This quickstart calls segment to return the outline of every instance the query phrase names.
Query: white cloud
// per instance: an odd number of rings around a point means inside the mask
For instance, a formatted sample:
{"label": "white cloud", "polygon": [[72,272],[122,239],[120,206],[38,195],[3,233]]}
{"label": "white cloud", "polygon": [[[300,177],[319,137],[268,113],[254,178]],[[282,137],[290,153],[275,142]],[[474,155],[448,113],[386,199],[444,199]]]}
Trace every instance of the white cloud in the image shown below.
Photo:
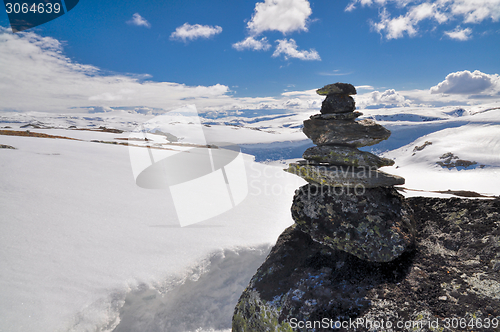
{"label": "white cloud", "polygon": [[[142,112],[169,110],[188,104],[195,104],[199,111],[216,111],[265,108],[274,109],[283,109],[289,105],[298,111],[312,108],[319,109],[321,97],[316,95],[314,90],[308,91],[308,96],[284,95],[276,97],[234,97],[226,85],[218,84],[210,86],[187,86],[183,84],[168,82],[153,82],[145,80],[150,75],[105,75],[97,67],[76,63],[64,55],[64,49],[59,41],[50,37],[43,37],[33,32],[13,34],[7,29],[0,27],[0,94],[1,98],[0,111],[11,111],[28,112],[32,111],[51,112],[106,112],[112,108],[126,107]],[[299,104],[297,101],[287,102],[294,98],[304,99]]]}
{"label": "white cloud", "polygon": [[251,20],[248,22],[247,26],[252,35],[258,35],[265,31],[279,31],[284,34],[295,31],[307,31],[307,21],[312,12],[309,2],[306,0],[265,0],[265,2],[260,2],[256,3],[255,10]]}
{"label": "white cloud", "polygon": [[[255,50],[268,50],[271,46],[266,37],[259,40],[255,38],[266,31],[279,31],[285,35],[292,32],[299,31],[307,31],[307,26],[309,17],[312,13],[309,0],[264,0],[264,2],[257,2],[251,19],[247,24],[247,28],[250,36],[243,40],[232,45],[236,50],[241,51],[246,49]],[[296,58],[303,60],[321,60],[319,55],[313,48],[309,51],[298,51],[295,40],[281,39],[283,40],[277,40],[278,44],[275,51],[272,56],[277,57],[283,53],[285,59]]]}
{"label": "white cloud", "polygon": [[375,91],[368,93],[360,95],[355,95],[356,104],[357,108],[363,109],[364,108],[374,108],[393,107],[397,107],[408,106],[412,103],[394,89],[389,89],[383,92]]}
{"label": "white cloud", "polygon": [[[379,33],[387,39],[395,39],[404,37],[405,34],[411,37],[418,35],[422,21],[427,20],[439,25],[455,20],[459,20],[463,24],[476,24],[481,23],[486,20],[499,21],[500,17],[500,0],[388,0],[352,0],[344,10],[350,12],[355,10],[358,5],[362,7],[366,6],[379,8],[379,18],[377,22],[370,20],[371,26],[373,30]],[[447,34],[452,34],[453,38],[459,40],[465,40],[473,31],[469,28],[461,30],[463,31],[447,32]],[[389,12],[389,8],[402,13],[394,16]]]}
{"label": "white cloud", "polygon": [[465,23],[479,23],[485,20],[490,19],[495,22],[500,20],[500,0],[453,0],[451,6],[451,14],[458,16],[463,16]]}
{"label": "white cloud", "polygon": [[272,56],[277,57],[283,54],[285,59],[292,58],[297,58],[303,60],[321,60],[319,55],[313,48],[309,51],[304,50],[302,51],[297,50],[297,45],[294,39],[287,40],[286,38],[282,40],[277,40],[278,44]]}
{"label": "white cloud", "polygon": [[343,76],[352,74],[352,72],[340,72],[340,70],[334,70],[330,72],[320,72],[317,74],[324,76]]}
{"label": "white cloud", "polygon": [[[278,109],[288,108],[300,111],[318,111],[324,98],[316,94],[315,89],[300,91],[288,91],[277,97],[237,97],[232,94],[227,86],[220,84],[209,86],[188,86],[178,83],[144,81],[148,76],[105,75],[96,67],[77,63],[65,56],[60,42],[53,38],[40,36],[33,32],[13,34],[0,27],[0,94],[1,98],[0,111],[15,111],[26,112],[33,111],[56,112],[109,111],[111,107],[126,107],[145,112],[175,109],[188,103],[196,105],[199,111],[236,111],[242,109],[257,109],[261,108]],[[445,81],[433,88],[435,94],[428,90],[397,91],[390,89],[383,92],[375,91],[355,96],[358,108],[399,106],[476,104],[484,102],[484,98],[500,101],[500,78],[498,74],[489,75],[476,71],[472,72],[459,72],[448,75]],[[374,89],[370,86],[357,86],[358,89]]]}
{"label": "white cloud", "polygon": [[[440,107],[450,105],[467,105],[484,104],[486,98],[490,102],[500,102],[500,77],[498,74],[488,75],[477,71],[469,75],[482,78],[483,86],[474,81],[472,82],[466,78],[469,74],[461,72],[449,74],[445,82],[451,83],[456,81],[450,77],[460,76],[462,80],[462,87],[459,89],[467,90],[466,94],[451,94],[443,85],[437,85],[444,90],[437,93],[432,93],[430,89],[400,90],[388,89],[363,93],[363,90],[374,90],[374,87],[370,85],[357,85],[358,94],[353,96],[356,102],[356,108],[361,109],[403,107]],[[324,97],[316,95],[316,89],[302,91],[292,91],[281,94],[292,101],[288,105],[293,105],[314,110],[319,110]],[[485,87],[491,81],[489,88],[484,89]],[[303,101],[298,103],[297,98]],[[448,91],[446,95],[443,91]]]}
{"label": "white cloud", "polygon": [[496,92],[500,91],[500,78],[499,74],[489,75],[481,72],[477,70],[472,72],[466,70],[453,73],[447,75],[445,80],[430,89],[431,94],[462,94],[467,95],[480,94],[486,92]]}
{"label": "white cloud", "polygon": [[257,50],[262,50],[267,51],[271,46],[272,45],[268,42],[266,37],[261,38],[260,40],[256,40],[254,37],[250,36],[245,39],[232,45],[232,47],[239,51],[246,50],[244,49]]}
{"label": "white cloud", "polygon": [[355,86],[356,90],[374,90],[374,87],[369,85],[362,85],[358,86]]}
{"label": "white cloud", "polygon": [[371,22],[372,29],[379,33],[383,35],[385,33],[386,39],[395,39],[403,37],[405,31],[409,36],[415,36],[417,32],[414,26],[414,22],[407,16],[400,16],[392,19],[385,8],[380,14],[380,21],[376,23],[375,22]]}
{"label": "white cloud", "polygon": [[199,38],[208,38],[222,32],[222,28],[219,26],[200,25],[200,24],[191,25],[187,22],[181,26],[176,28],[176,30],[169,36],[173,40],[181,40],[185,42],[188,40],[193,40]]}
{"label": "white cloud", "polygon": [[199,104],[200,108],[225,104],[230,100],[228,87],[220,84],[209,86],[187,86],[183,84],[167,82],[157,82],[143,81],[147,76],[104,75],[97,67],[76,63],[64,55],[61,43],[53,38],[40,36],[32,32],[13,34],[4,29],[0,29],[0,93],[2,101],[0,105],[0,110],[33,111],[67,111],[74,107],[79,108],[97,107],[138,106],[143,105],[166,109],[170,109],[186,103],[186,98],[193,98],[188,101]]}
{"label": "white cloud", "polygon": [[136,13],[132,16],[131,20],[127,21],[126,23],[133,25],[139,26],[143,26],[149,28],[151,27],[151,24],[138,13]]}
{"label": "white cloud", "polygon": [[469,28],[462,29],[458,27],[451,31],[445,31],[444,34],[449,37],[449,38],[458,40],[463,41],[469,40],[471,38],[472,30]]}

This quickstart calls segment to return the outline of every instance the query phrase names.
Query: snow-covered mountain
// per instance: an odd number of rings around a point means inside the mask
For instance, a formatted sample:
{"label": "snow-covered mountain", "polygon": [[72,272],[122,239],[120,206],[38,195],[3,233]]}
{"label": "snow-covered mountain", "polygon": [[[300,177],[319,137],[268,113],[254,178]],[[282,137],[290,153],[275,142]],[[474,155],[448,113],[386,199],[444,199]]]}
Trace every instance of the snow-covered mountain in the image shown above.
{"label": "snow-covered mountain", "polygon": [[[102,113],[68,114],[25,113],[0,113],[0,145],[13,148],[0,148],[1,273],[0,278],[0,331],[224,331],[230,329],[233,309],[240,294],[280,233],[293,222],[289,212],[294,191],[305,181],[282,170],[289,161],[300,158],[303,151],[313,143],[301,132],[302,122],[315,112],[302,112],[245,110],[234,112],[213,112],[199,114],[206,142],[232,142],[242,147],[249,194],[240,204],[217,216],[187,227],[180,227],[171,194],[168,190],[139,188],[135,182],[127,144],[169,150],[192,142],[196,124],[192,119],[179,117],[169,122],[155,123],[156,114],[150,110],[109,109]],[[387,141],[365,149],[395,160],[395,165],[381,170],[406,177],[405,194],[446,197],[467,192],[474,192],[486,196],[500,196],[500,104],[487,104],[470,107],[366,109],[362,118],[372,118],[393,132]],[[146,139],[127,140],[141,124]]]}

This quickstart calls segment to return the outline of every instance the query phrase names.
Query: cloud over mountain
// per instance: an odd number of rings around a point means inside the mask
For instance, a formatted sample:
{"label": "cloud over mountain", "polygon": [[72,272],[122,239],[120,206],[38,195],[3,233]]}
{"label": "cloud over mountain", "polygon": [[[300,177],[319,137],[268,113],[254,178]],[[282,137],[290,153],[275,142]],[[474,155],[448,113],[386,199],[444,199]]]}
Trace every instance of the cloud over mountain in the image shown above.
{"label": "cloud over mountain", "polygon": [[479,94],[491,90],[500,90],[500,76],[497,74],[491,75],[483,73],[477,70],[473,72],[466,70],[452,73],[446,76],[445,80],[430,89],[431,94],[436,94],[440,93],[445,94]]}
{"label": "cloud over mountain", "polygon": [[226,104],[230,98],[226,95],[229,90],[227,86],[220,84],[209,86],[187,86],[183,84],[168,82],[156,82],[148,81],[149,75],[132,75],[106,74],[96,67],[75,62],[63,54],[63,46],[58,40],[50,37],[43,37],[33,32],[14,34],[0,29],[0,63],[10,64],[0,69],[0,81],[4,83],[0,85],[0,94],[2,98],[0,110],[29,111],[68,111],[79,108],[112,106],[148,106],[168,109],[184,103],[186,98],[193,98],[192,103],[198,102],[206,106]]}
{"label": "cloud over mountain", "polygon": [[394,89],[388,89],[383,92],[375,91],[369,93],[363,94],[356,96],[356,104],[358,108],[375,108],[394,107],[409,106],[410,102],[402,95]]}
{"label": "cloud over mountain", "polygon": [[[111,108],[129,107],[140,109],[170,110],[186,104],[195,104],[200,111],[216,111],[266,108],[308,111],[319,110],[323,97],[317,95],[314,89],[302,91],[289,91],[274,97],[236,97],[225,84],[214,84],[210,86],[192,86],[171,82],[155,82],[149,80],[149,75],[130,75],[105,73],[97,67],[79,63],[64,55],[63,45],[55,38],[41,36],[33,32],[13,34],[6,29],[0,28],[0,64],[5,64],[0,71],[0,93],[2,100],[0,111],[11,111],[80,112],[84,110],[105,110]],[[371,92],[356,95],[357,108],[363,108],[405,106],[475,104],[486,98],[500,100],[500,78],[498,74],[487,74],[477,71],[461,71],[449,74],[446,79],[430,89],[405,91],[399,91],[388,89],[377,91],[371,85],[356,86]],[[319,60],[319,55],[313,50],[305,51],[298,48],[294,39],[278,40],[274,54],[288,58],[296,58],[304,60]]]}

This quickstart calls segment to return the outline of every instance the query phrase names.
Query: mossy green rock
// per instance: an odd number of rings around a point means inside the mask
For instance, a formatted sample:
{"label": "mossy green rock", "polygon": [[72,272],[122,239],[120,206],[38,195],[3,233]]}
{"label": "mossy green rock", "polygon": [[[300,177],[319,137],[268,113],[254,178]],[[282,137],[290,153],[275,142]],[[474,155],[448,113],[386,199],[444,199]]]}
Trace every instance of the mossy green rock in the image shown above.
{"label": "mossy green rock", "polygon": [[324,165],[315,165],[304,163],[290,163],[289,166],[285,171],[296,175],[306,180],[306,181],[324,186],[355,188],[357,190],[363,190],[367,188],[384,187],[397,185],[401,185],[405,183],[405,179],[399,176],[389,174],[378,170],[374,167],[360,167],[346,166]]}
{"label": "mossy green rock", "polygon": [[391,133],[387,129],[371,120],[367,119],[358,121],[329,120],[319,119],[305,119],[303,130],[304,134],[312,140],[315,145],[324,145],[328,144],[347,145],[355,147],[370,146],[378,143],[389,138]]}
{"label": "mossy green rock", "polygon": [[[342,266],[342,262],[349,261],[361,262],[356,258],[345,253],[322,245],[314,241],[306,234],[302,232],[295,226],[291,226],[283,232],[266,260],[258,270],[241,296],[235,309],[232,322],[232,332],[291,331],[309,332],[313,330],[305,327],[301,328],[294,325],[294,319],[298,322],[320,320],[325,317],[324,313],[341,306],[350,306],[350,298],[343,298],[345,292],[343,283],[335,284],[337,280],[328,280],[336,275],[342,278],[350,278],[352,274],[338,274],[343,270],[335,266]],[[352,287],[347,284],[348,293],[352,293],[356,290],[357,286]],[[366,301],[359,301],[358,304],[367,305]]]}
{"label": "mossy green rock", "polygon": [[292,332],[294,331],[287,322],[279,321],[279,307],[277,307],[272,303],[261,299],[259,293],[248,287],[240,298],[236,307],[232,320],[232,332],[252,332],[256,331],[269,332]]}
{"label": "mossy green rock", "polygon": [[414,244],[415,225],[411,218],[411,209],[405,204],[402,196],[393,188],[377,188],[367,189],[362,192],[352,190],[341,193],[327,190],[323,187],[311,185],[305,185],[296,191],[292,207],[292,216],[299,228],[304,232],[310,235],[312,239],[329,247],[347,252],[361,259],[376,262],[386,262],[394,260]]}
{"label": "mossy green rock", "polygon": [[385,166],[390,166],[394,165],[394,161],[390,159],[378,157],[378,156],[371,153],[359,150],[355,148],[344,146],[333,146],[326,145],[322,146],[316,146],[308,148],[303,154],[303,158],[315,162],[346,166],[353,166],[357,167],[362,166],[375,167],[377,168]]}
{"label": "mossy green rock", "polygon": [[337,83],[326,85],[322,88],[316,90],[317,94],[322,95],[340,94],[353,95],[357,94],[355,87],[351,84],[347,83],[343,83],[337,82]]}

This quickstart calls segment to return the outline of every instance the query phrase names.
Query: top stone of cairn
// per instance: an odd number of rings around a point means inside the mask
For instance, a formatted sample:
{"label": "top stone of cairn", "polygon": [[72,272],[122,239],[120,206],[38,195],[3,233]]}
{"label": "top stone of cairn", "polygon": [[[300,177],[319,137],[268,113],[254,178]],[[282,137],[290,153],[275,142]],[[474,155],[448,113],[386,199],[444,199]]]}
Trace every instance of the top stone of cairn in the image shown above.
{"label": "top stone of cairn", "polygon": [[353,85],[346,83],[342,83],[338,82],[338,83],[326,85],[323,88],[316,90],[317,94],[321,95],[342,94],[349,95],[353,95],[357,94],[355,87]]}

